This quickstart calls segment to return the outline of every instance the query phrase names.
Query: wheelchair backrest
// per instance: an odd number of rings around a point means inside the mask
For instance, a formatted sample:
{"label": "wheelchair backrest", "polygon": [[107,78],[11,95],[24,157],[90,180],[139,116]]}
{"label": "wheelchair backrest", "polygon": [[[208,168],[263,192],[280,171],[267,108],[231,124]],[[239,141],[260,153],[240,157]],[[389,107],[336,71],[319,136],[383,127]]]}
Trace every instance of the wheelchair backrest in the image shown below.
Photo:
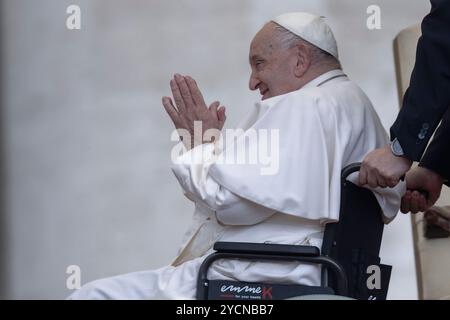
{"label": "wheelchair backrest", "polygon": [[[353,164],[342,169],[341,182],[341,196],[340,217],[338,223],[330,223],[326,225],[322,250],[322,254],[337,260],[343,267],[346,272],[348,280],[349,296],[356,299],[376,299],[381,300],[386,299],[391,270],[391,266],[381,265],[379,256],[384,225],[382,218],[382,212],[377,200],[370,190],[356,185],[345,179],[352,173],[359,170],[360,164]],[[335,280],[330,272],[324,272],[323,277],[328,277],[328,285],[334,288]]]}

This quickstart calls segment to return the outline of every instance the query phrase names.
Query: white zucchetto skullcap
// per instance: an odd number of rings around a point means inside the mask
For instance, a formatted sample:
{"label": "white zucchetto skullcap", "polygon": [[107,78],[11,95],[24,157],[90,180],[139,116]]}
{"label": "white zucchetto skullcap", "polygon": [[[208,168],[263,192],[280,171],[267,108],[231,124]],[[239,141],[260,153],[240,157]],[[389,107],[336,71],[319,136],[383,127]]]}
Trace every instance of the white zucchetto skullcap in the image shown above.
{"label": "white zucchetto skullcap", "polygon": [[280,15],[270,21],[272,21],[293,33],[315,46],[329,53],[338,59],[338,53],[336,41],[330,27],[323,21],[322,17],[308,13],[302,12],[293,12]]}

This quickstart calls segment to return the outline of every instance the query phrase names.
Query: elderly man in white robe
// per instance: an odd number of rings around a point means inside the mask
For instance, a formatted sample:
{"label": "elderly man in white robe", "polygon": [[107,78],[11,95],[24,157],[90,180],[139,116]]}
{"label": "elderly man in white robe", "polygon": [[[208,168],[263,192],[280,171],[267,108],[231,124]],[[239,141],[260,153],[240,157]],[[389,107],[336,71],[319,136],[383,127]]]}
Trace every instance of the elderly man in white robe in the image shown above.
{"label": "elderly man in white robe", "polygon": [[[163,97],[163,104],[178,131],[190,132],[192,139],[184,139],[185,149],[173,166],[173,171],[187,197],[195,203],[195,209],[192,226],[186,234],[178,256],[171,265],[159,269],[132,273],[90,282],[71,295],[72,299],[195,299],[197,277],[200,264],[213,250],[212,246],[217,241],[230,241],[321,246],[325,224],[338,220],[340,201],[340,172],[343,167],[354,162],[360,162],[368,152],[387,144],[387,136],[369,100],[360,88],[343,73],[339,62],[336,42],[330,29],[321,17],[306,13],[289,13],[277,17],[263,26],[253,39],[250,48],[251,73],[249,86],[251,90],[259,90],[262,97],[240,126],[245,132],[224,148],[218,139],[206,139],[204,134],[209,129],[221,130],[225,121],[225,108],[214,102],[208,108],[195,81],[189,76],[175,75],[170,84],[174,99]],[[239,260],[220,260],[212,264],[208,278],[244,281],[263,281],[288,284],[320,285],[320,266],[295,262],[254,262]],[[261,141],[246,141],[247,132],[262,130],[278,130],[276,172],[261,174],[264,163],[231,163],[224,160],[230,152],[254,153]],[[379,189],[373,190],[383,210],[383,218],[388,224],[397,214],[404,185],[400,185],[395,189]],[[194,135],[194,121],[202,121],[202,135]]]}

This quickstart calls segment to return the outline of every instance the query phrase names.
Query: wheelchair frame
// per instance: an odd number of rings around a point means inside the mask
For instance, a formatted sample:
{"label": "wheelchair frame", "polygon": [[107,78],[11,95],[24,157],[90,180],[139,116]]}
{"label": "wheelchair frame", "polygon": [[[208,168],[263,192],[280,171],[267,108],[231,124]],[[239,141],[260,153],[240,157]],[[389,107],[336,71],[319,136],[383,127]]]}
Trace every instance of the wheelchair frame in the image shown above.
{"label": "wheelchair frame", "polygon": [[[339,222],[326,224],[321,253],[318,247],[311,246],[276,244],[229,242],[215,242],[214,247],[215,253],[210,254],[200,266],[197,283],[197,299],[282,299],[296,296],[314,294],[335,294],[360,299],[385,299],[390,278],[391,266],[381,265],[378,257],[384,225],[381,215],[381,210],[376,199],[370,190],[355,185],[347,180],[348,176],[360,169],[360,163],[354,163],[345,167],[341,172],[341,201]],[[207,280],[208,269],[214,261],[225,258],[234,259],[284,261],[295,261],[318,264],[322,265],[321,280],[320,286],[290,285],[272,284],[219,280]],[[383,288],[367,288],[367,266],[374,265],[381,269],[382,283]],[[223,294],[223,290],[228,290],[228,294]]]}

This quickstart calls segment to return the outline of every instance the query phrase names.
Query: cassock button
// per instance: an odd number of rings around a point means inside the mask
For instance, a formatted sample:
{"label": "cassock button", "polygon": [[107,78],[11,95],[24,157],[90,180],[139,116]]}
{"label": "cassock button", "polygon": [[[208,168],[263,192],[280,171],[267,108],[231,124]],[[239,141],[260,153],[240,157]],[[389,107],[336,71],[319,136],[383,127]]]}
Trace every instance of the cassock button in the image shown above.
{"label": "cassock button", "polygon": [[422,140],[426,137],[427,132],[429,128],[429,124],[428,123],[424,123],[422,126],[422,127],[418,135],[418,137],[421,141]]}

